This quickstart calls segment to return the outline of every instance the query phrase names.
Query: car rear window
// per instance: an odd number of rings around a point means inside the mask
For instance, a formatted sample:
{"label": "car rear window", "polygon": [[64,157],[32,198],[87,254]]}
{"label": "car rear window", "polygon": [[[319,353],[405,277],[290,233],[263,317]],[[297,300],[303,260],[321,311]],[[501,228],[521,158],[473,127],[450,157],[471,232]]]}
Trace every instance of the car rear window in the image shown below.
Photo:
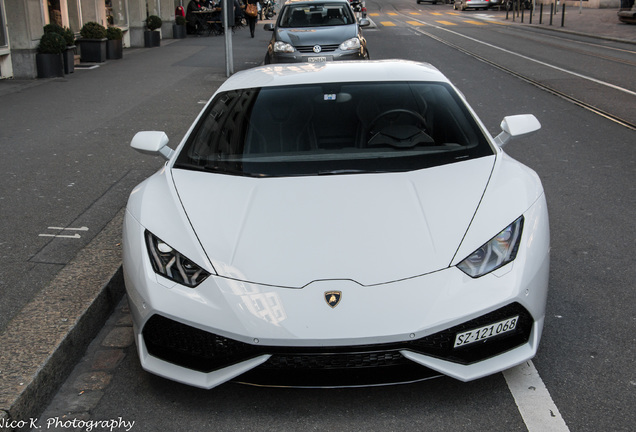
{"label": "car rear window", "polygon": [[175,168],[207,170],[227,174],[253,176],[287,176],[410,171],[491,155],[493,151],[470,113],[452,87],[444,83],[412,82],[365,82],[360,83],[311,84],[307,85],[242,89],[218,94],[201,117],[177,158]]}
{"label": "car rear window", "polygon": [[351,12],[350,8],[346,3],[338,4],[327,4],[313,3],[310,5],[294,4],[288,5],[282,10],[278,20],[278,27],[285,28],[311,27],[340,25],[351,24],[355,24],[355,18]]}

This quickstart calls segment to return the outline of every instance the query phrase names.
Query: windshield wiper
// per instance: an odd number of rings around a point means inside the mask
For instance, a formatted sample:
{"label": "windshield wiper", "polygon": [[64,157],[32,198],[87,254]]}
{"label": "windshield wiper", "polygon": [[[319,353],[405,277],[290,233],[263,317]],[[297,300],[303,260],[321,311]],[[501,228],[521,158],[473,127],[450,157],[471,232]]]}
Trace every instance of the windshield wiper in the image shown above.
{"label": "windshield wiper", "polygon": [[243,170],[226,167],[221,167],[217,164],[213,163],[205,165],[200,165],[192,163],[176,163],[173,168],[182,169],[200,171],[211,172],[216,173],[252,177],[262,177],[265,175],[258,173],[252,173],[243,171]]}
{"label": "windshield wiper", "polygon": [[317,175],[330,175],[351,174],[356,174],[374,172],[380,172],[378,171],[372,171],[356,169],[337,169],[335,170],[325,170],[319,171],[318,170]]}

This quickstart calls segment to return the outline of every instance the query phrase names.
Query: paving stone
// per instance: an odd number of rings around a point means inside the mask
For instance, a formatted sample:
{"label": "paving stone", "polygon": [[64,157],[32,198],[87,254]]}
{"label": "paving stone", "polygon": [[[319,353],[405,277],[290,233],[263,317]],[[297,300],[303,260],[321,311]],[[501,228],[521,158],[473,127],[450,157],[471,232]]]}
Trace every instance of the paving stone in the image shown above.
{"label": "paving stone", "polygon": [[101,350],[96,352],[91,365],[91,369],[96,370],[109,370],[113,369],[119,365],[126,355],[122,349],[108,349],[106,350]]}
{"label": "paving stone", "polygon": [[133,331],[131,327],[114,327],[109,333],[102,342],[102,346],[106,347],[125,348],[131,345],[134,341],[134,336]]}
{"label": "paving stone", "polygon": [[106,372],[100,371],[94,371],[81,374],[74,382],[74,388],[80,392],[90,390],[103,390],[110,382],[112,378],[112,375]]}
{"label": "paving stone", "polygon": [[99,390],[93,391],[83,391],[73,395],[69,395],[66,399],[66,403],[67,411],[71,413],[89,412],[96,407],[99,402],[103,396],[103,391]]}
{"label": "paving stone", "polygon": [[128,327],[132,327],[133,323],[132,322],[132,318],[130,314],[126,314],[121,316],[118,320],[115,325],[119,327],[128,326]]}

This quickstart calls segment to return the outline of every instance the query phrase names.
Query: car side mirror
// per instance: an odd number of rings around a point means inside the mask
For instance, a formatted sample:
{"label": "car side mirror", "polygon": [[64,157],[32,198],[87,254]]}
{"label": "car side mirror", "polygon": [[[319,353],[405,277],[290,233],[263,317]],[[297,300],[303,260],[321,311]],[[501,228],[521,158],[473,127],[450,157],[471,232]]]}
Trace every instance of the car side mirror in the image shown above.
{"label": "car side mirror", "polygon": [[135,134],[131,142],[131,147],[144,154],[155,155],[153,156],[159,155],[168,160],[173,156],[174,150],[167,146],[169,139],[165,133],[160,131],[143,131]]}
{"label": "car side mirror", "polygon": [[361,18],[358,20],[360,28],[361,27],[366,27],[370,25],[370,20],[366,18]]}
{"label": "car side mirror", "polygon": [[502,132],[494,138],[496,144],[502,147],[508,143],[511,139],[530,134],[537,131],[541,128],[541,124],[535,116],[531,114],[524,114],[522,115],[506,116],[501,123]]}
{"label": "car side mirror", "polygon": [[274,31],[275,27],[276,26],[272,23],[268,23],[263,26],[264,30],[270,31]]}

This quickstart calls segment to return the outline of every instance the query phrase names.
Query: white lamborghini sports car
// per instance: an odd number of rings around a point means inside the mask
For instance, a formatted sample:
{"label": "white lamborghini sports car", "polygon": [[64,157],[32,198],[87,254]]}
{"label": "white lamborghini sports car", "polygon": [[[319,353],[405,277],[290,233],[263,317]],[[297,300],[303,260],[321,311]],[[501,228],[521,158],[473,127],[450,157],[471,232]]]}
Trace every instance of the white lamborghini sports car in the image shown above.
{"label": "white lamborghini sports car", "polygon": [[162,131],[138,132],[130,143],[136,150],[165,157],[165,167],[135,188],[128,201],[124,225],[124,273],[140,361],[146,371],[193,386],[211,388],[227,381],[276,386],[356,386],[411,382],[443,374],[466,382],[507,369],[533,357],[537,351],[544,321],[549,269],[549,223],[545,197],[539,177],[530,169],[505,154],[500,148],[512,138],[540,129],[539,121],[529,114],[504,117],[501,132],[493,139],[459,91],[437,69],[427,64],[393,60],[262,66],[234,74],[216,91],[175,150]]}

